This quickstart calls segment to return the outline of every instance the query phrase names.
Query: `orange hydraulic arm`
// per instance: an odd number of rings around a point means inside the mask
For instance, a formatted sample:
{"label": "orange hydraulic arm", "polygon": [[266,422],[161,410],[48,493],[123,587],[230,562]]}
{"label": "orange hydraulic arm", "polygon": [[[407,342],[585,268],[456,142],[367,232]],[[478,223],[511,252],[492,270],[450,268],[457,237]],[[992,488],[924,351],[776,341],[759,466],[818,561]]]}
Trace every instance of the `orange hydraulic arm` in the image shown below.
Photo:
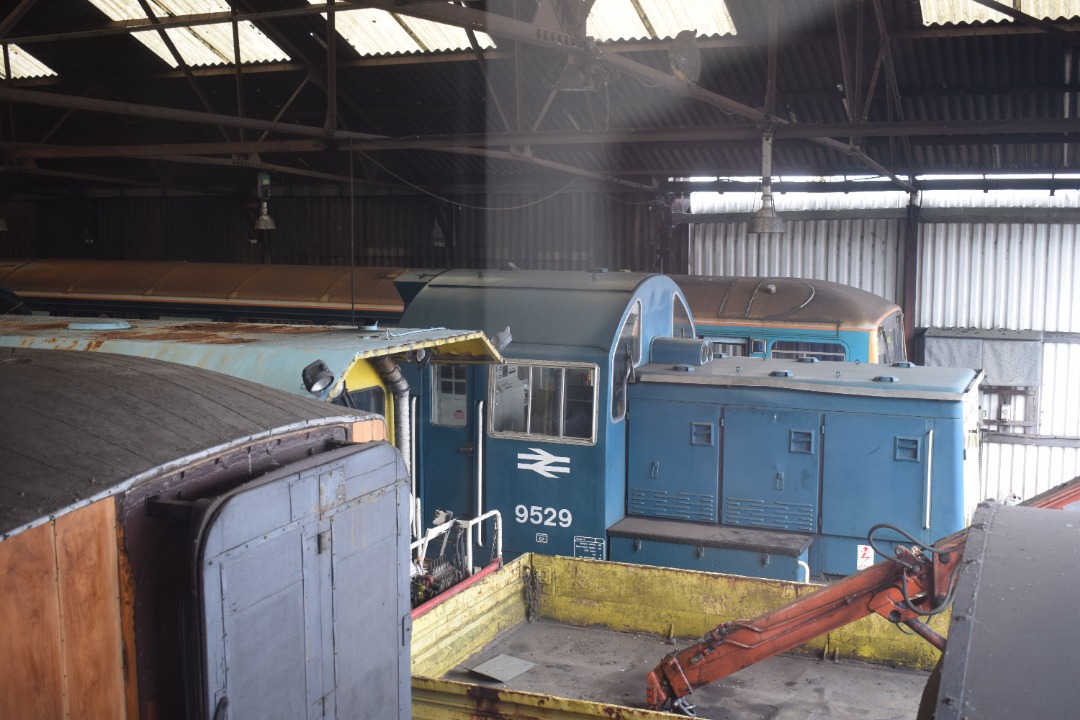
{"label": "orange hydraulic arm", "polygon": [[1021,503],[1024,506],[1053,509],[1077,509],[1080,505],[1080,476],[1052,488]]}
{"label": "orange hydraulic arm", "polygon": [[686,715],[694,715],[694,708],[685,697],[695,689],[873,613],[877,613],[895,623],[904,623],[940,650],[944,650],[944,639],[920,618],[942,611],[949,604],[967,535],[965,530],[943,539],[937,546],[897,547],[895,556],[752,620],[738,620],[725,623],[714,629],[697,644],[669,655],[648,675],[646,705],[653,710],[671,709]]}

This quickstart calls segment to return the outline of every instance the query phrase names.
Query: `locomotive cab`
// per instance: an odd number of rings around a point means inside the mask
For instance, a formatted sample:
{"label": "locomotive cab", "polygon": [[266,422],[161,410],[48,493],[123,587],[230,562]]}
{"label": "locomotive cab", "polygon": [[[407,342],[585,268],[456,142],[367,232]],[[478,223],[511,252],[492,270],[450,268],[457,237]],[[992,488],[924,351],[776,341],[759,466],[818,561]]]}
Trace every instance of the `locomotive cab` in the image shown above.
{"label": "locomotive cab", "polygon": [[627,388],[636,367],[648,362],[654,339],[677,335],[676,326],[690,323],[687,305],[679,288],[666,276],[630,273],[451,271],[430,279],[408,304],[402,323],[413,327],[436,326],[476,327],[493,336],[512,337],[503,350],[506,364],[489,367],[444,363],[437,356],[427,370],[411,369],[410,383],[420,387],[418,475],[421,479],[425,523],[440,509],[459,517],[475,517],[494,508],[503,516],[505,558],[527,552],[607,559],[606,528],[624,516],[627,427]]}

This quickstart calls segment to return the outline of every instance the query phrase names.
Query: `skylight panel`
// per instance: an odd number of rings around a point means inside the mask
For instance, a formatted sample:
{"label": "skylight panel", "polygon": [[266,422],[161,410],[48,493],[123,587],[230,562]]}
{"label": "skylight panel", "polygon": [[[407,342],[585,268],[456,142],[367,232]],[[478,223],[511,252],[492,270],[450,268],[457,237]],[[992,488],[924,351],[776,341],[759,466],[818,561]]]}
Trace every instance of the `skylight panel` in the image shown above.
{"label": "skylight panel", "polygon": [[[11,77],[15,79],[58,76],[56,72],[16,45],[8,44],[8,57],[11,67]],[[4,55],[0,54],[0,79],[8,79],[8,69],[2,60]]]}
{"label": "skylight panel", "polygon": [[[924,26],[984,22],[1014,22],[1010,17],[968,0],[921,0],[921,4]],[[1080,7],[1075,0],[1013,0],[1012,5],[1015,9],[1038,19],[1048,20],[1071,19],[1080,15]]]}
{"label": "skylight panel", "polygon": [[651,26],[656,39],[673,39],[681,30],[693,30],[698,37],[714,35],[736,35],[736,29],[724,2],[702,2],[698,0],[638,0],[637,5],[642,9],[640,15],[631,0],[596,0],[587,20],[587,34],[599,42],[653,38],[644,21]]}
{"label": "skylight panel", "polygon": [[[227,22],[186,28],[170,28],[165,31],[186,64],[192,67],[231,64],[234,58],[232,24]],[[238,22],[241,63],[269,62],[288,60],[288,56],[249,21]],[[230,11],[230,6],[223,0],[150,0],[149,6],[159,18]],[[90,0],[91,3],[113,20],[146,19],[138,0]],[[132,35],[173,68],[178,65],[157,31],[140,31]]]}
{"label": "skylight panel", "polygon": [[[458,51],[471,48],[466,31],[461,28],[375,9],[362,9],[338,12],[335,17],[335,26],[338,33],[362,56],[373,56],[423,52]],[[496,45],[487,34],[476,32],[477,41],[482,48],[492,48]],[[308,0],[310,4],[320,4],[323,0]]]}

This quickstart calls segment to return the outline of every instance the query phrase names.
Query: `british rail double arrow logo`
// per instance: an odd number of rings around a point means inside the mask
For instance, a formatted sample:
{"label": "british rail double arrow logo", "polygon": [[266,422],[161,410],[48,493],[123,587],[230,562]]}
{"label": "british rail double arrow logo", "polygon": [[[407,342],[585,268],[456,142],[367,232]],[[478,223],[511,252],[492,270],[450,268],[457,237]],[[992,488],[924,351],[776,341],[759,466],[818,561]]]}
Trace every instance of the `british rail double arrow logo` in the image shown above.
{"label": "british rail double arrow logo", "polygon": [[555,456],[539,448],[529,448],[529,452],[518,453],[518,469],[529,470],[533,471],[544,477],[553,479],[557,477],[555,473],[570,473],[570,457]]}

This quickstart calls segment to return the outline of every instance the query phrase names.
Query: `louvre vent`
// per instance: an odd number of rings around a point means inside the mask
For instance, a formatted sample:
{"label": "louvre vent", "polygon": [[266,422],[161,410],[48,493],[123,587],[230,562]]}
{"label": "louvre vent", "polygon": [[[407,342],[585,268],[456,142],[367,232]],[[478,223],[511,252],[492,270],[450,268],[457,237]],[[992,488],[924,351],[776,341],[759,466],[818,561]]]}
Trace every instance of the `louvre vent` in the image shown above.
{"label": "louvre vent", "polygon": [[767,503],[756,499],[729,497],[725,498],[725,522],[729,524],[756,527],[772,528],[808,532],[815,532],[814,509],[812,505],[780,502]]}
{"label": "louvre vent", "polygon": [[716,518],[716,505],[714,496],[702,494],[677,493],[660,490],[632,488],[629,514],[653,517],[664,517],[713,522]]}

